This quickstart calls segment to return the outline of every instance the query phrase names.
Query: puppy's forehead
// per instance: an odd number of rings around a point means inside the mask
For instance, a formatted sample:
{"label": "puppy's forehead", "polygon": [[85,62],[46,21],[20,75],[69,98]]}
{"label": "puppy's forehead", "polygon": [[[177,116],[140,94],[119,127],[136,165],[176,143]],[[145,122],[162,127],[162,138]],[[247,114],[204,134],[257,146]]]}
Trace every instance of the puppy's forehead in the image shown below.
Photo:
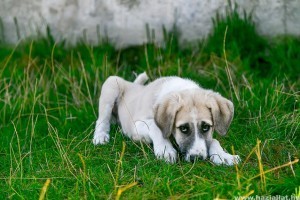
{"label": "puppy's forehead", "polygon": [[196,105],[184,104],[180,110],[178,112],[176,118],[176,126],[179,126],[185,123],[196,123],[204,121],[207,123],[212,124],[212,116],[210,110],[206,105],[198,104]]}

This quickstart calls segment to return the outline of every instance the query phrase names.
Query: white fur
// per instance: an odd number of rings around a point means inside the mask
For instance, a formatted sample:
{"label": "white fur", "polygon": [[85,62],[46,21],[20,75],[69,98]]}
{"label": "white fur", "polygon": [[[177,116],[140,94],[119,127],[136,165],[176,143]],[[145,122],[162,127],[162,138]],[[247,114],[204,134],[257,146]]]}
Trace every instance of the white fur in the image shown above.
{"label": "white fur", "polygon": [[167,94],[176,91],[176,92],[184,90],[194,89],[198,89],[199,87],[199,85],[192,81],[188,79],[184,79],[177,77],[171,77],[164,82],[160,91],[157,95],[156,103],[160,103],[165,96]]}
{"label": "white fur", "polygon": [[234,155],[228,154],[228,153],[224,151],[219,142],[215,139],[213,139],[212,144],[211,142],[209,151],[210,157],[210,159],[213,163],[217,165],[221,165],[222,164],[232,166],[230,165],[238,164],[240,161],[241,160],[239,156],[238,155]]}

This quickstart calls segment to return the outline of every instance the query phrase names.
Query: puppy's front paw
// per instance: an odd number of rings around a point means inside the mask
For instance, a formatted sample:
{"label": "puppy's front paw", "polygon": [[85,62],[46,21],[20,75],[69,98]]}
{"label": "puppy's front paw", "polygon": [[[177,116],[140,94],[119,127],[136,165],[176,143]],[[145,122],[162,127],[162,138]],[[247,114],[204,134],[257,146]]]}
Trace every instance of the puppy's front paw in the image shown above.
{"label": "puppy's front paw", "polygon": [[97,133],[95,132],[93,140],[93,144],[96,145],[101,144],[105,144],[109,142],[109,134],[105,132],[97,132]]}
{"label": "puppy's front paw", "polygon": [[156,148],[155,150],[155,154],[158,159],[162,159],[169,163],[173,163],[172,164],[176,162],[177,158],[177,154],[176,150],[172,147],[165,146],[162,148]]}
{"label": "puppy's front paw", "polygon": [[219,165],[223,164],[229,166],[233,166],[231,165],[237,164],[242,161],[238,155],[233,155],[226,153],[222,153],[220,154],[214,154],[210,156],[210,161],[217,165]]}

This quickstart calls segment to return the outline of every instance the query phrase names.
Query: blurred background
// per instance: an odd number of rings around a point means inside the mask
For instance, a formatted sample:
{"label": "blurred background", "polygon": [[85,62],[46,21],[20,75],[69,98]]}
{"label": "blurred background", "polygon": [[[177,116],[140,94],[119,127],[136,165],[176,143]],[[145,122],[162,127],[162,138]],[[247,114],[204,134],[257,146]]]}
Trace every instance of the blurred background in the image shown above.
{"label": "blurred background", "polygon": [[52,35],[56,41],[64,41],[68,44],[75,45],[80,39],[90,44],[99,44],[103,39],[108,40],[116,47],[126,47],[132,45],[142,44],[149,41],[159,43],[163,42],[163,28],[169,32],[175,27],[180,34],[180,43],[183,44],[204,38],[212,31],[213,23],[212,19],[218,15],[223,16],[230,10],[235,9],[240,15],[244,15],[244,12],[251,16],[257,28],[258,33],[263,35],[274,36],[285,34],[292,35],[300,35],[300,0],[201,0],[197,1],[193,0],[112,0],[24,0],[0,0],[0,40],[9,43],[16,43],[20,40],[28,37],[45,36],[49,27]]}

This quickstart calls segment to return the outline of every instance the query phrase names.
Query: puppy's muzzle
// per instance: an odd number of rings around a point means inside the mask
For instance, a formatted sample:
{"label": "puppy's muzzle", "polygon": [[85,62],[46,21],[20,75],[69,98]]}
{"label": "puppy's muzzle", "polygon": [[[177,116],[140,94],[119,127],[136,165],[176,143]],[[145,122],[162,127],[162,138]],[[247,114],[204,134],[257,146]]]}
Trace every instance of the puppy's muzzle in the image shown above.
{"label": "puppy's muzzle", "polygon": [[190,162],[194,162],[193,163],[198,160],[205,160],[206,158],[204,156],[200,155],[190,155],[190,159],[189,157]]}

